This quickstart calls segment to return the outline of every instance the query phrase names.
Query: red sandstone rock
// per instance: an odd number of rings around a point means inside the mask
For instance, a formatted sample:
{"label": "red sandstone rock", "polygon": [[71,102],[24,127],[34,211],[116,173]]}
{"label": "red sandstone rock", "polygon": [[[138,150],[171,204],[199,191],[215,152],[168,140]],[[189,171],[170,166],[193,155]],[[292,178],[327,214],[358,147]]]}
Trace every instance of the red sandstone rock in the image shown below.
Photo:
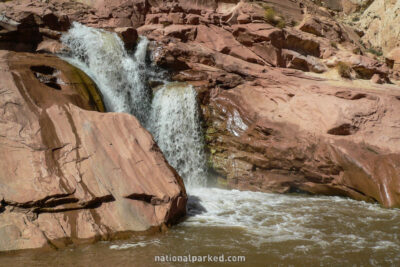
{"label": "red sandstone rock", "polygon": [[398,122],[400,103],[393,95],[399,94],[399,90],[381,87],[376,92],[359,90],[355,88],[345,92],[341,87],[333,87],[324,82],[301,79],[270,72],[270,77],[226,91],[213,92],[205,114],[208,126],[206,139],[212,152],[211,161],[218,173],[227,178],[230,187],[250,190],[282,193],[301,190],[317,194],[342,195],[369,201],[377,201],[388,207],[400,206],[399,191],[399,175],[400,145],[395,128]]}
{"label": "red sandstone rock", "polygon": [[347,34],[343,28],[340,24],[333,20],[321,17],[307,16],[299,26],[299,29],[305,32],[307,32],[318,36],[327,38],[333,42],[340,42],[349,41]]}
{"label": "red sandstone rock", "polygon": [[[351,66],[358,74],[358,78],[369,79],[378,75],[387,82],[388,70],[386,65],[366,55],[359,44],[359,36],[336,22],[330,14],[309,1],[301,1],[301,5],[289,0],[269,0],[270,5],[288,22],[283,30],[264,22],[264,9],[255,2],[207,0],[147,0],[122,1],[118,0],[84,1],[87,5],[67,0],[55,0],[48,3],[30,0],[17,0],[0,4],[0,12],[23,28],[8,23],[2,24],[0,44],[1,48],[32,51],[46,38],[57,39],[61,31],[67,28],[67,22],[77,21],[90,26],[110,28],[131,27],[155,42],[151,44],[156,51],[154,61],[171,72],[173,78],[193,84],[197,89],[207,127],[207,141],[211,154],[211,162],[217,172],[228,179],[230,187],[271,192],[305,191],[317,194],[349,196],[356,199],[379,202],[388,207],[399,206],[399,146],[398,138],[400,93],[397,87],[367,83],[371,90],[356,87],[348,81],[334,86],[335,81],[306,74],[302,71],[325,72],[325,65],[333,69],[341,61]],[[39,185],[39,190],[31,186],[33,182],[26,183],[14,197],[27,198],[18,202],[0,192],[1,206],[0,220],[7,220],[0,229],[3,244],[15,247],[38,247],[44,243],[43,232],[53,239],[80,239],[108,236],[108,225],[114,232],[143,229],[169,221],[182,213],[186,198],[179,179],[165,163],[160,153],[149,148],[150,138],[131,116],[96,113],[79,109],[70,103],[80,98],[75,94],[66,98],[47,97],[48,91],[44,91],[38,95],[32,94],[33,104],[41,107],[39,114],[32,113],[9,115],[17,105],[8,102],[4,107],[6,116],[19,116],[18,123],[9,126],[17,140],[38,130],[39,125],[30,123],[46,113],[45,121],[51,121],[53,126],[45,128],[42,132],[57,132],[57,145],[43,144],[41,136],[34,136],[30,144],[39,144],[39,151],[22,145],[22,153],[28,153],[36,165],[28,166],[16,172],[32,172],[34,166],[37,175],[30,180],[55,178],[46,190],[55,194],[48,199]],[[51,152],[70,174],[65,180],[71,187],[65,188],[59,185],[64,180],[57,167],[47,169],[46,154]],[[30,203],[23,210],[38,208],[38,203],[44,203],[37,219],[30,211],[25,215],[10,209],[16,203]],[[142,167],[137,156],[125,148],[132,146],[140,151],[146,163],[161,160],[163,164],[155,166],[149,163]],[[95,176],[88,167],[89,163],[116,171],[102,170],[110,176]],[[134,130],[144,143],[134,144],[126,132]],[[44,210],[65,207],[79,209],[62,213],[48,213]],[[53,75],[37,75],[42,82],[52,85]],[[143,174],[160,173],[160,177],[142,182]],[[76,133],[86,143],[78,147],[72,124],[77,125]],[[135,158],[138,166],[129,165],[127,158]],[[24,124],[20,121],[29,122],[21,131],[21,137],[15,134]],[[84,100],[76,106],[91,108]],[[111,140],[114,148],[108,147],[103,140]],[[78,177],[81,169],[85,171],[81,183]],[[83,185],[88,186],[94,195],[87,194]],[[89,157],[95,146],[99,148],[99,152]],[[14,166],[18,160],[14,158],[6,164]],[[96,125],[98,132],[91,133],[92,125]],[[290,26],[303,21],[299,28]],[[125,177],[137,170],[130,180]],[[21,101],[25,106],[32,102]],[[97,214],[103,218],[99,223]],[[165,180],[174,182],[166,185]],[[100,203],[99,207],[89,206]]]}
{"label": "red sandstone rock", "polygon": [[374,83],[381,84],[385,83],[385,79],[384,79],[378,74],[374,74],[371,79],[372,82]]}
{"label": "red sandstone rock", "polygon": [[0,250],[11,250],[43,247],[48,246],[62,247],[72,242],[75,243],[109,239],[123,233],[148,230],[166,224],[173,223],[185,214],[186,196],[182,180],[166,161],[151,136],[133,116],[127,114],[101,113],[92,110],[104,110],[101,100],[95,90],[95,86],[85,74],[54,56],[2,51],[0,55],[1,76],[0,118],[2,122],[0,129],[0,200]]}
{"label": "red sandstone rock", "polygon": [[65,50],[66,48],[58,41],[49,39],[41,42],[38,46],[36,50],[38,52],[50,53],[54,54],[59,53]]}
{"label": "red sandstone rock", "polygon": [[367,79],[371,78],[374,74],[378,74],[387,77],[389,72],[389,68],[383,63],[378,62],[378,61],[365,56],[355,55],[354,55],[349,58],[348,63],[350,63],[353,68],[361,78],[367,78]]}

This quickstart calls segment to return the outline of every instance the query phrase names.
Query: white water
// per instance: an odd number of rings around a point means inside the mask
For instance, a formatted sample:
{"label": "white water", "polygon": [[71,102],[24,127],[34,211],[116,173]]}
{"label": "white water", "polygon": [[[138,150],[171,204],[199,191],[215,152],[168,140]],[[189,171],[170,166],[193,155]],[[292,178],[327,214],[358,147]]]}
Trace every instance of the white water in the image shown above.
{"label": "white water", "polygon": [[191,187],[205,186],[206,182],[205,161],[204,145],[197,106],[196,97],[196,92],[192,86],[181,83],[170,83],[165,85],[155,93],[152,104],[150,119],[147,125],[149,130],[153,135],[163,153],[168,161],[179,173],[184,179],[186,183],[186,187],[193,188]]}
{"label": "white water", "polygon": [[[204,187],[206,177],[203,144],[196,101],[196,91],[187,84],[167,83],[155,93],[152,104],[145,83],[148,70],[145,64],[147,40],[142,38],[134,55],[129,55],[125,50],[122,43],[115,34],[74,24],[73,28],[62,39],[65,44],[70,47],[73,53],[68,60],[82,69],[94,79],[104,96],[106,106],[109,111],[128,112],[137,116],[140,120],[153,134],[155,139],[171,165],[175,167],[185,181],[189,195],[188,210],[189,218],[181,225],[187,229],[197,229],[201,227],[216,227],[240,229],[241,233],[231,232],[238,237],[243,233],[250,238],[242,246],[261,248],[267,247],[268,251],[260,251],[265,255],[283,255],[294,258],[307,253],[322,255],[329,260],[333,253],[338,253],[342,250],[366,254],[372,251],[376,252],[390,250],[394,262],[400,259],[393,257],[396,251],[400,251],[400,241],[397,233],[400,228],[398,221],[400,217],[398,211],[382,209],[378,206],[336,197],[312,197],[279,195],[253,192],[242,192],[234,190],[224,190]],[[144,242],[111,245],[111,249],[133,249],[161,243],[156,239]],[[202,240],[200,235],[195,237],[200,240],[197,246],[205,246],[211,242],[222,242],[220,236],[218,240]],[[184,231],[184,237],[191,234]],[[292,250],[286,250],[286,246],[290,246]],[[250,247],[249,251],[256,250]]]}
{"label": "white water", "polygon": [[95,81],[103,95],[103,98],[107,111],[129,113],[133,114],[143,123],[145,122],[150,108],[151,94],[146,88],[146,57],[148,42],[147,38],[141,38],[138,44],[134,55],[129,55],[125,49],[123,43],[117,34],[99,29],[90,28],[75,22],[72,28],[65,34],[61,38],[63,44],[70,48],[70,54],[64,58],[72,64],[80,68],[90,76]]}
{"label": "white water", "polygon": [[71,52],[65,59],[84,70],[97,84],[103,96],[107,111],[131,113],[137,117],[140,121],[152,134],[169,162],[185,180],[187,186],[204,186],[206,178],[205,167],[205,157],[196,100],[196,92],[191,86],[180,83],[171,83],[165,82],[164,86],[155,93],[152,103],[150,103],[151,95],[150,90],[146,87],[146,82],[149,75],[154,76],[151,69],[146,64],[147,48],[149,41],[142,37],[133,56],[128,54],[124,47],[123,43],[117,35],[103,30],[87,27],[78,23],[74,23],[72,28],[61,39],[64,45],[70,48]]}

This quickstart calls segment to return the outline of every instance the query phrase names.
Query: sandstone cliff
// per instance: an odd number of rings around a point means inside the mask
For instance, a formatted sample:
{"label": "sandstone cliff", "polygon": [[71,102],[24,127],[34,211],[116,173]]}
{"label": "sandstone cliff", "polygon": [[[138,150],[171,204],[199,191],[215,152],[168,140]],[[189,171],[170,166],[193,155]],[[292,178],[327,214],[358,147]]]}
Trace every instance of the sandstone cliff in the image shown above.
{"label": "sandstone cliff", "polygon": [[[307,0],[301,1],[178,0],[162,1],[155,0],[53,1],[18,0],[0,4],[0,48],[14,51],[51,52],[64,50],[58,40],[74,21],[115,31],[125,38],[128,47],[134,47],[136,32],[152,40],[153,61],[168,71],[173,80],[189,82],[197,89],[202,110],[211,170],[230,187],[269,192],[306,192],[318,194],[347,196],[357,199],[381,203],[387,207],[400,207],[400,140],[398,132],[400,125],[400,91],[397,84],[399,77],[396,60],[385,61],[371,54],[360,41],[374,38],[362,37],[364,33],[341,22],[333,10]],[[2,51],[2,86],[5,90],[0,97],[3,102],[2,153],[8,160],[2,162],[0,178],[0,229],[6,238],[1,239],[2,249],[37,247],[47,244],[47,240],[69,241],[105,237],[122,231],[143,230],[174,221],[184,213],[186,197],[181,180],[165,161],[151,137],[132,116],[88,111],[102,108],[95,96],[86,90],[70,87],[83,82],[65,73],[74,72],[61,61],[50,56]],[[28,63],[46,58],[49,62],[58,61],[47,68],[30,68],[41,64]],[[374,29],[383,29],[381,23]],[[60,78],[65,84],[57,83]]]}
{"label": "sandstone cliff", "polygon": [[[399,88],[394,85],[377,85],[388,81],[393,73],[387,65],[371,57],[354,43],[354,32],[339,23],[332,17],[312,5],[308,6],[309,13],[304,12],[299,26],[279,28],[274,26],[274,22],[265,23],[262,16],[265,7],[242,1],[236,3],[219,2],[218,6],[206,11],[193,9],[178,4],[151,8],[144,25],[138,28],[138,32],[157,41],[154,48],[157,52],[154,59],[159,65],[171,70],[174,79],[189,82],[196,86],[200,92],[206,129],[206,138],[210,154],[210,167],[216,171],[216,175],[227,179],[228,187],[273,192],[292,192],[303,191],[320,194],[349,196],[356,199],[379,202],[388,207],[398,206],[399,160],[400,145],[397,132],[399,111]],[[362,80],[354,81],[343,79],[335,72],[340,61],[349,66],[350,77]],[[323,73],[311,76],[310,72]],[[184,12],[172,12],[173,8]],[[281,68],[299,69],[286,70]]]}

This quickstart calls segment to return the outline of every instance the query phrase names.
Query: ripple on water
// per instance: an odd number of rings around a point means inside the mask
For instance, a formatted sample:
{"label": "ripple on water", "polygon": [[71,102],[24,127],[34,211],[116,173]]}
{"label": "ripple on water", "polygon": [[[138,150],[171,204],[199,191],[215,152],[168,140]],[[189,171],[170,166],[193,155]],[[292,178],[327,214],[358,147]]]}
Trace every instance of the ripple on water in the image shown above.
{"label": "ripple on water", "polygon": [[261,245],[267,243],[281,243],[299,241],[303,243],[294,247],[294,252],[302,252],[311,250],[317,247],[324,249],[331,247],[340,250],[346,248],[353,251],[369,250],[373,251],[388,249],[400,251],[400,243],[395,232],[400,227],[399,210],[395,209],[390,210],[382,208],[378,205],[337,197],[320,197],[271,194],[256,192],[242,192],[235,190],[225,190],[213,188],[199,188],[189,190],[189,194],[193,195],[198,202],[189,207],[200,210],[194,211],[189,210],[189,214],[196,214],[188,218],[184,225],[189,226],[194,226],[205,223],[209,226],[228,227],[239,227],[244,230],[246,235],[250,236],[254,244]]}
{"label": "ripple on water", "polygon": [[[152,236],[136,236],[127,241],[101,242],[90,246],[73,248],[50,253],[38,252],[20,252],[15,254],[1,255],[0,266],[38,266],[53,265],[56,261],[59,265],[69,266],[79,262],[86,267],[94,262],[99,266],[160,266],[153,261],[155,255],[246,255],[246,266],[282,265],[287,266],[400,266],[400,241],[397,233],[400,226],[399,210],[382,209],[380,206],[338,197],[321,197],[285,195],[232,191],[217,189],[201,188],[187,190],[190,195],[188,206],[190,215],[185,222],[175,226],[165,233]],[[170,267],[175,264],[165,264]]]}

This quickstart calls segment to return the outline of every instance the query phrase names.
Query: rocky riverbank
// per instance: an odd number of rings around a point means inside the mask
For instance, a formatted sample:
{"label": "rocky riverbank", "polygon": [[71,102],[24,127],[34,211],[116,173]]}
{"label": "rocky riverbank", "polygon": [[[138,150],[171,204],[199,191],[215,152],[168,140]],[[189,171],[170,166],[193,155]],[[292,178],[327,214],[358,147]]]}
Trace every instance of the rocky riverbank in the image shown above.
{"label": "rocky riverbank", "polygon": [[385,207],[400,207],[400,92],[395,39],[382,55],[374,50],[379,43],[366,44],[365,39],[370,33],[344,22],[349,10],[307,0],[253,1],[224,0],[185,1],[129,0],[79,1],[57,0],[47,1],[17,0],[0,3],[0,122],[0,153],[3,159],[0,164],[0,251],[48,246],[59,247],[68,244],[112,238],[122,233],[147,230],[176,222],[185,214],[187,198],[182,180],[176,172],[166,161],[152,137],[133,115],[104,112],[104,105],[94,82],[81,71],[52,54],[69,50],[59,39],[75,21],[90,26],[116,32],[124,42],[126,50],[134,50],[139,34],[151,40],[152,62],[168,71],[171,80],[188,83],[196,89],[202,113],[209,166],[215,177],[225,181],[229,188],[278,193],[303,192],[314,194],[347,196],[355,199],[381,203]]}

